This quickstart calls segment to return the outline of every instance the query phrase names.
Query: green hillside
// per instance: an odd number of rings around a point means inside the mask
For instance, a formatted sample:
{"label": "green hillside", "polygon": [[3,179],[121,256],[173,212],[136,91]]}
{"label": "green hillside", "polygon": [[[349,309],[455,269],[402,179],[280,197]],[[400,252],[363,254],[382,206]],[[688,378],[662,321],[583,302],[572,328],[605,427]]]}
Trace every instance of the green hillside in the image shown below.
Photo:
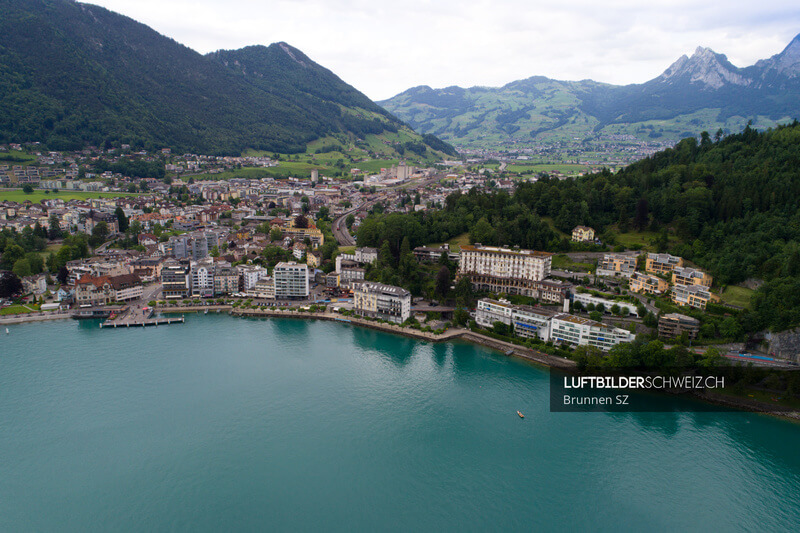
{"label": "green hillside", "polygon": [[125,144],[151,149],[169,147],[180,153],[239,154],[248,149],[290,153],[303,152],[310,141],[333,134],[345,134],[357,139],[369,134],[395,133],[404,126],[393,116],[296,49],[284,43],[218,52],[205,57],[133,20],[99,7],[67,0],[0,0],[0,143],[39,141],[52,150],[77,150],[88,144],[97,146]]}
{"label": "green hillside", "polygon": [[[606,171],[576,179],[545,179],[520,185],[512,196],[504,192],[457,194],[449,196],[442,211],[370,216],[359,226],[358,245],[382,247],[385,241],[396,254],[403,238],[409,238],[411,247],[433,242],[445,242],[467,232],[471,241],[491,245],[512,245],[554,252],[568,251],[574,246],[556,232],[569,233],[575,225],[593,226],[604,242],[613,245],[631,241],[629,231],[648,236],[649,248],[678,255],[711,272],[718,288],[753,279],[766,281],[752,298],[752,313],[744,316],[744,325],[749,332],[764,328],[781,329],[800,324],[800,195],[800,122],[761,133],[748,127],[741,133],[714,140],[709,136],[684,139],[674,147],[631,165],[615,174]],[[621,233],[627,238],[616,241]],[[555,229],[547,222],[552,219]]]}

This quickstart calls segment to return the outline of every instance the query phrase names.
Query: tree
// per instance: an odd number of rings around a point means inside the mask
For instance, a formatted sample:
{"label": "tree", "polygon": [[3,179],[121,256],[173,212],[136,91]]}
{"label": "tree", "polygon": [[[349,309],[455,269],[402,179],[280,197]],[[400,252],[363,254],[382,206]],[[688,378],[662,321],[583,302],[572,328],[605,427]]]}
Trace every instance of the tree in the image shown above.
{"label": "tree", "polygon": [[348,229],[351,229],[355,221],[355,216],[351,213],[350,215],[349,213],[345,219],[345,223]]}
{"label": "tree", "polygon": [[[133,237],[137,237],[142,231],[142,225],[138,220],[134,220],[129,226],[129,234]],[[158,235],[156,236],[160,235],[162,230],[160,224],[156,224],[154,230],[159,232],[154,234]]]}
{"label": "tree", "polygon": [[66,285],[69,277],[69,269],[65,266],[61,266],[58,271],[56,278],[58,282],[62,285]]}
{"label": "tree", "polygon": [[589,313],[590,320],[597,321],[599,322],[602,318],[602,313],[598,311],[593,311]]}
{"label": "tree", "polygon": [[48,220],[48,236],[51,240],[59,238],[62,234],[58,217],[56,214],[51,214]]}
{"label": "tree", "polygon": [[308,223],[308,219],[306,217],[302,215],[298,215],[294,220],[294,226],[297,228],[304,229],[309,227]]}
{"label": "tree", "polygon": [[276,227],[272,228],[269,233],[271,242],[272,241],[276,241],[280,240],[283,234],[283,233],[280,228],[276,226]]}
{"label": "tree", "polygon": [[122,233],[126,232],[129,226],[129,221],[121,207],[116,207],[115,214],[117,218],[118,222],[119,231]]}
{"label": "tree", "polygon": [[34,192],[33,187],[29,184],[25,184],[22,189],[25,194],[30,194]]}
{"label": "tree", "polygon": [[18,276],[12,272],[4,271],[0,273],[0,297],[5,298],[12,297],[22,292],[23,288],[22,282]]}
{"label": "tree", "polygon": [[492,326],[492,330],[499,335],[507,336],[511,334],[511,330],[510,326],[500,321],[495,321]]}
{"label": "tree", "polygon": [[105,241],[109,234],[107,222],[102,221],[97,223],[92,230],[92,235],[90,239],[90,243],[93,247],[97,247]]}
{"label": "tree", "polygon": [[30,263],[27,258],[23,258],[18,260],[14,263],[13,269],[13,273],[20,278],[23,278],[32,275],[32,271]]}
{"label": "tree", "polygon": [[437,273],[435,290],[436,294],[443,298],[446,296],[450,288],[450,271],[446,266],[442,266]]}
{"label": "tree", "polygon": [[220,256],[219,246],[213,246],[209,254],[211,257],[216,258]]}

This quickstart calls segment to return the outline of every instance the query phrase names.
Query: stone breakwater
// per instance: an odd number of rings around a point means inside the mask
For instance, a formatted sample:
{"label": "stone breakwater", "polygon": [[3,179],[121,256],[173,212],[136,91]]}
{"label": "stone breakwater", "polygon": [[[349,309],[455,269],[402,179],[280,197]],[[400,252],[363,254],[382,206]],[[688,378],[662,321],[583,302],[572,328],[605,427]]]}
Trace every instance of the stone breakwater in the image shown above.
{"label": "stone breakwater", "polygon": [[29,313],[14,315],[8,315],[0,317],[0,325],[7,324],[17,324],[21,323],[41,321],[63,319],[67,319],[71,317],[70,312],[32,312],[34,313]]}

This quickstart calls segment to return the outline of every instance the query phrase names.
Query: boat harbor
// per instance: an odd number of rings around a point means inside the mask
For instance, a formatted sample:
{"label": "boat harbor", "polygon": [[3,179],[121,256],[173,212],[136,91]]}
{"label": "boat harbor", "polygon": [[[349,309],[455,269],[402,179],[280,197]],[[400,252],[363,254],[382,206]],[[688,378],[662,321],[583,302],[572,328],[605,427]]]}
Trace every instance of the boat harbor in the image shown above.
{"label": "boat harbor", "polygon": [[184,323],[185,320],[183,316],[177,317],[165,317],[156,315],[155,310],[149,307],[128,307],[116,313],[111,313],[107,320],[100,324],[100,328],[117,328],[140,327],[167,325],[177,323]]}

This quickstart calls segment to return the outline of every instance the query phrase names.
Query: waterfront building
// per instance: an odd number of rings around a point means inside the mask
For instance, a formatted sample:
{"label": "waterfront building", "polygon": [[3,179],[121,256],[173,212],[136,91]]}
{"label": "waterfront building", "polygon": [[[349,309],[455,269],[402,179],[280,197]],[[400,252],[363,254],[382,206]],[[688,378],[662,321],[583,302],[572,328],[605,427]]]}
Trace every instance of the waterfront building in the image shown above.
{"label": "waterfront building", "polygon": [[682,267],[684,263],[682,257],[674,256],[665,253],[661,254],[653,253],[649,253],[646,260],[645,269],[648,272],[658,274],[664,274],[668,275],[677,267]]}
{"label": "waterfront building", "polygon": [[637,256],[625,254],[605,254],[599,263],[596,272],[598,276],[616,277],[619,276],[629,278],[636,271]]}
{"label": "waterfront building", "polygon": [[75,301],[80,306],[90,305],[95,306],[104,305],[114,300],[113,290],[108,277],[96,277],[86,274],[77,281],[75,287]]}
{"label": "waterfront building", "polygon": [[361,315],[400,323],[404,322],[410,317],[411,299],[411,293],[405,289],[398,287],[370,281],[355,282],[353,287],[354,299],[354,311]]}
{"label": "waterfront building", "polygon": [[713,298],[708,288],[700,285],[674,285],[671,290],[671,298],[674,303],[683,306],[688,306],[699,309],[705,309],[706,305]]}
{"label": "waterfront building", "polygon": [[215,266],[214,281],[214,296],[225,295],[230,295],[239,292],[240,288],[240,277],[236,269],[231,267],[230,263],[217,263]]}
{"label": "waterfront building", "polygon": [[299,264],[295,262],[281,262],[276,265],[273,272],[275,291],[275,297],[278,299],[302,299],[309,297],[308,265],[303,264]]}
{"label": "waterfront building", "polygon": [[567,314],[558,314],[553,317],[551,325],[551,340],[563,342],[577,346],[594,346],[604,351],[610,350],[613,346],[625,342],[631,342],[635,339],[635,335],[626,330],[607,325],[585,318]]}
{"label": "waterfront building", "polygon": [[519,305],[514,308],[512,316],[512,322],[515,335],[524,338],[538,338],[544,341],[549,341],[551,337],[552,319],[557,313],[550,309],[539,307],[535,307],[524,305]]}
{"label": "waterfront building", "polygon": [[672,283],[678,285],[691,285],[702,286],[707,288],[711,287],[713,279],[710,275],[700,270],[691,268],[676,267],[672,273]]}
{"label": "waterfront building", "polygon": [[105,305],[117,301],[127,301],[140,298],[143,294],[143,288],[140,278],[134,274],[126,274],[118,276],[104,276],[96,277],[89,275],[85,275],[75,284],[75,300],[78,305],[89,305],[96,306]]}
{"label": "waterfront building", "polygon": [[511,325],[514,306],[508,301],[504,299],[496,300],[485,298],[478,301],[476,308],[475,317],[476,323],[482,327],[487,328],[492,327],[495,322],[501,322],[507,325]]}
{"label": "waterfront building", "polygon": [[185,298],[189,296],[191,285],[190,267],[188,261],[178,261],[174,259],[169,259],[163,263],[161,271],[162,293],[165,299],[170,299]]}
{"label": "waterfront building", "polygon": [[545,341],[550,340],[551,321],[556,312],[546,308],[523,305],[515,305],[504,299],[496,300],[486,298],[478,301],[475,317],[476,323],[485,328],[492,328],[495,322],[500,322],[513,327],[515,335],[524,338],[538,338]]}
{"label": "waterfront building", "polygon": [[191,288],[190,294],[194,297],[207,298],[214,296],[214,283],[215,269],[213,259],[209,257],[198,261],[192,261],[190,264]]}
{"label": "waterfront building", "polygon": [[629,289],[634,292],[638,293],[654,295],[660,295],[664,293],[668,290],[669,286],[668,282],[656,276],[642,273],[640,272],[634,272],[630,278],[629,285]]}
{"label": "waterfront building", "polygon": [[108,277],[112,287],[114,295],[114,300],[120,302],[140,299],[143,295],[143,286],[142,281],[137,274],[125,274],[121,275]]}
{"label": "waterfront building", "polygon": [[457,278],[465,277],[469,279],[474,289],[535,297],[539,297],[539,287],[535,282],[540,282],[550,275],[552,254],[544,252],[493,247],[488,247],[477,244],[473,246],[465,245],[461,247],[461,254]]}
{"label": "waterfront building", "polygon": [[576,226],[572,232],[572,241],[577,242],[590,242],[594,241],[595,237],[595,232],[593,228],[584,226]]}
{"label": "waterfront building", "polygon": [[686,331],[689,339],[693,340],[697,338],[699,332],[700,324],[699,320],[679,313],[671,313],[660,317],[658,323],[658,334],[659,338],[672,339],[679,337]]}
{"label": "waterfront building", "polygon": [[275,283],[273,278],[267,277],[256,282],[254,286],[247,291],[247,295],[252,298],[267,299],[275,299]]}

